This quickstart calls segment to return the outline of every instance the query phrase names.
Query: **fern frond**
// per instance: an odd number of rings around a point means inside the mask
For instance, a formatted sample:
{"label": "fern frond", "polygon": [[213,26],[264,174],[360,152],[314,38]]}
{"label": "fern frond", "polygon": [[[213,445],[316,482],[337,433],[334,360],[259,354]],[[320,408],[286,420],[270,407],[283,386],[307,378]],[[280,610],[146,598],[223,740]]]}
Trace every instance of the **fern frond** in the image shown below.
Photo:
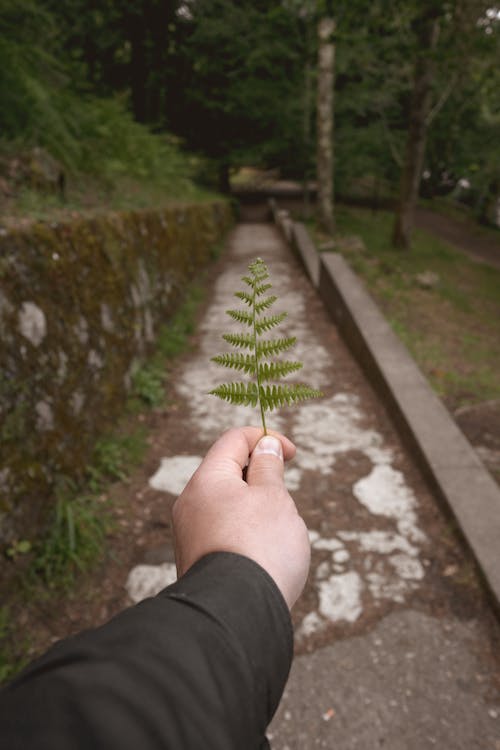
{"label": "fern frond", "polygon": [[251,307],[253,304],[253,296],[250,294],[244,291],[239,291],[235,293],[234,297],[235,296],[244,302]]}
{"label": "fern frond", "polygon": [[268,297],[259,303],[255,303],[255,311],[258,316],[263,310],[271,307],[273,303],[278,299],[273,295]]}
{"label": "fern frond", "polygon": [[258,283],[270,277],[267,268],[262,259],[258,258],[251,263],[248,267],[252,275],[252,279]]}
{"label": "fern frond", "polygon": [[259,275],[258,277],[252,278],[248,276],[243,276],[242,279],[256,294],[258,296],[262,295],[266,291],[272,287],[272,283],[264,283],[268,277],[268,275]]}
{"label": "fern frond", "polygon": [[252,382],[247,383],[241,382],[235,382],[224,384],[210,391],[209,393],[233,404],[240,405],[245,405],[256,406],[258,402],[258,389],[256,384]]}
{"label": "fern frond", "polygon": [[294,361],[278,361],[276,362],[260,364],[258,370],[260,381],[278,380],[293,372],[300,370],[303,366],[302,362]]}
{"label": "fern frond", "polygon": [[267,284],[259,285],[255,286],[255,293],[257,297],[259,297],[267,291],[272,288],[272,284],[268,283]]}
{"label": "fern frond", "polygon": [[277,326],[287,317],[287,313],[285,312],[276,315],[262,318],[258,320],[255,320],[255,329],[258,336],[263,332],[271,329]]}
{"label": "fern frond", "polygon": [[313,389],[305,385],[297,384],[299,385],[284,385],[260,386],[259,393],[260,400],[265,410],[272,410],[295,402],[317,397],[322,396],[321,392]]}
{"label": "fern frond", "polygon": [[255,357],[252,355],[245,355],[239,352],[233,353],[226,353],[212,357],[212,360],[219,365],[229,368],[239,370],[243,370],[245,373],[255,375],[256,371]]}
{"label": "fern frond", "polygon": [[224,340],[236,348],[245,349],[250,353],[238,352],[226,353],[215,356],[211,359],[221,366],[240,371],[254,377],[256,382],[234,382],[221,385],[209,392],[231,404],[255,406],[259,404],[264,432],[267,433],[265,418],[265,412],[293,403],[323,395],[319,392],[303,384],[269,385],[262,384],[278,380],[302,368],[302,362],[287,360],[274,360],[270,362],[262,362],[292,348],[296,342],[295,336],[272,339],[267,341],[261,339],[262,334],[279,325],[287,316],[286,312],[266,316],[261,313],[270,308],[277,300],[276,295],[263,296],[273,286],[266,281],[269,277],[266,265],[259,258],[249,265],[249,275],[241,277],[250,291],[236,291],[234,295],[250,309],[227,310],[227,314],[234,320],[253,329],[248,333],[231,333],[223,335]]}
{"label": "fern frond", "polygon": [[238,322],[245,324],[249,326],[253,326],[255,316],[252,314],[244,310],[231,310],[226,311],[229,316]]}
{"label": "fern frond", "polygon": [[254,338],[252,334],[223,334],[222,338],[233,346],[241,348],[245,348],[251,350],[255,350],[255,342]]}
{"label": "fern frond", "polygon": [[[296,337],[287,337],[289,338],[284,338],[266,341],[261,341],[257,342],[256,349],[258,358],[266,358],[284,352],[293,347],[296,343]],[[226,336],[222,336],[227,340]]]}

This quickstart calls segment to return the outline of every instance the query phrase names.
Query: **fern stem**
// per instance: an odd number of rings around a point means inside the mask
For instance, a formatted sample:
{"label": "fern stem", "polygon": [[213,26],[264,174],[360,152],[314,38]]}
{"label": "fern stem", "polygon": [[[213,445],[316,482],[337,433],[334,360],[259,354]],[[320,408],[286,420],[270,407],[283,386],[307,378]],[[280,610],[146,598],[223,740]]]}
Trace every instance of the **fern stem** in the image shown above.
{"label": "fern stem", "polygon": [[264,435],[267,435],[267,430],[264,409],[261,397],[261,381],[259,367],[259,357],[257,343],[256,314],[256,286],[254,283],[252,303],[253,321],[254,352],[255,364],[255,372],[257,380],[257,386],[258,398],[264,432]]}

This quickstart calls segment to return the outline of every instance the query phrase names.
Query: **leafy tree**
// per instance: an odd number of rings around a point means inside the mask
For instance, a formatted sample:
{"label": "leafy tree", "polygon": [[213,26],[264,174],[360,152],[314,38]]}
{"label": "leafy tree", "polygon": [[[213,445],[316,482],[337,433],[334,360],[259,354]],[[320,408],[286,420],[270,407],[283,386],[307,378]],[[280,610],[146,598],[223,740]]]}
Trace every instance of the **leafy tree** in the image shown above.
{"label": "leafy tree", "polygon": [[500,144],[498,138],[500,103],[500,72],[498,64],[500,57],[500,8],[488,7],[475,3],[472,22],[466,16],[462,18],[462,24],[467,23],[467,33],[462,33],[462,43],[456,51],[445,76],[440,74],[438,89],[441,93],[433,110],[437,116],[431,119],[426,164],[426,178],[423,183],[425,194],[430,196],[443,190],[455,188],[459,179],[467,180],[471,187],[467,193],[468,199],[481,220],[495,222],[494,206],[498,197],[500,174]]}
{"label": "leafy tree", "polygon": [[20,141],[40,141],[58,156],[65,150],[70,154],[72,144],[67,122],[63,116],[64,106],[61,94],[64,89],[66,78],[64,69],[57,59],[54,51],[57,29],[52,17],[32,0],[2,0],[0,7],[0,133],[4,139],[16,139]]}
{"label": "leafy tree", "polygon": [[249,160],[259,164],[291,157],[295,148],[301,145],[301,110],[297,103],[301,97],[303,40],[298,19],[281,3],[222,0],[198,0],[187,5],[189,11],[179,22],[173,66],[169,68],[167,86],[167,114],[169,126],[185,139],[188,146],[215,160],[218,166],[220,188],[227,190],[230,166]]}
{"label": "leafy tree", "polygon": [[[8,153],[23,151],[40,145],[63,165],[66,173],[91,173],[111,186],[117,177],[129,176],[138,180],[148,180],[168,192],[171,183],[188,193],[191,168],[170,137],[155,135],[135,121],[125,105],[123,96],[98,97],[84,75],[87,71],[80,50],[75,49],[70,59],[62,53],[71,32],[64,26],[61,15],[71,9],[76,10],[79,0],[63,0],[57,16],[50,11],[50,3],[31,0],[0,0],[0,129],[3,150]],[[75,25],[85,25],[76,15]]]}
{"label": "leafy tree", "polygon": [[[486,34],[480,22],[489,12],[488,4],[480,0],[456,0],[436,3],[430,0],[419,5],[419,10],[414,23],[416,41],[413,90],[411,102],[406,150],[401,176],[400,200],[394,227],[393,242],[396,247],[408,248],[410,244],[414,210],[416,205],[424,163],[424,154],[428,135],[449,100],[453,101],[457,112],[463,114],[470,104],[464,96],[468,86],[463,84],[478,70],[478,61],[483,59]],[[428,172],[452,174],[456,159],[448,145],[444,152],[448,154],[446,167],[441,154],[442,167]],[[461,131],[466,139],[476,127],[464,128],[455,116],[455,131]],[[481,119],[481,104],[474,96],[477,120]],[[497,65],[498,57],[490,56],[487,69],[491,70],[491,64]],[[441,139],[452,138],[441,130]],[[490,27],[491,35],[495,34],[495,29]]]}

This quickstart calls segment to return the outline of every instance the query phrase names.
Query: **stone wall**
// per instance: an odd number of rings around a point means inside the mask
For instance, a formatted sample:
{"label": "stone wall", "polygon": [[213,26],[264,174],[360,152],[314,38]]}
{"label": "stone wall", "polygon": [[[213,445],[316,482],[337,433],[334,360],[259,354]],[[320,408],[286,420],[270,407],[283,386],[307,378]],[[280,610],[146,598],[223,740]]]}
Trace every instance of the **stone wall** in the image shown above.
{"label": "stone wall", "polygon": [[55,483],[62,477],[81,478],[97,436],[116,419],[122,409],[134,369],[153,344],[158,327],[168,321],[185,283],[208,261],[215,245],[233,220],[229,206],[224,201],[155,211],[128,212],[77,219],[62,223],[41,223],[15,230],[0,230],[0,548],[17,538],[29,538],[41,525],[53,496]]}

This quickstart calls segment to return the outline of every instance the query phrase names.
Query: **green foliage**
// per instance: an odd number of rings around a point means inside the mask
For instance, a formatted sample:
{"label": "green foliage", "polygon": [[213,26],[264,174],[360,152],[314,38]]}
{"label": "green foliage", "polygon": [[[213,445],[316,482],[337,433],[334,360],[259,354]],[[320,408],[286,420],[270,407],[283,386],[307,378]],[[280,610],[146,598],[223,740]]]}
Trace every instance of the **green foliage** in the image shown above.
{"label": "green foliage", "polygon": [[[141,184],[151,193],[152,185],[166,197],[186,200],[198,195],[192,181],[196,165],[195,161],[183,154],[176,139],[165,133],[153,133],[147,125],[136,122],[129,110],[128,96],[121,86],[113,88],[88,85],[84,78],[85,67],[74,63],[81,53],[81,48],[62,53],[61,46],[67,34],[92,24],[95,15],[71,0],[65,9],[48,1],[41,4],[31,0],[3,0],[0,6],[0,151],[6,166],[5,174],[9,176],[10,166],[21,161],[29,165],[32,160],[32,147],[41,147],[61,164],[68,179],[66,187],[71,199],[76,197],[73,187],[83,175],[95,177],[101,185],[89,185],[86,197],[101,186],[111,193],[116,190],[133,193],[137,203]],[[28,183],[19,208],[28,213],[40,213],[60,202],[60,196],[45,195],[41,198],[31,191]],[[123,184],[125,180],[134,181],[130,188]],[[110,22],[116,19],[111,12]],[[92,44],[87,35],[86,43]]]}
{"label": "green foliage", "polygon": [[99,493],[109,481],[121,481],[127,478],[131,467],[139,461],[145,451],[145,436],[142,430],[136,429],[129,433],[122,434],[118,433],[103,437],[96,442],[91,463],[87,470],[88,486],[92,493]]}
{"label": "green foliage", "polygon": [[132,378],[132,383],[133,395],[138,397],[141,401],[149,407],[155,408],[161,405],[165,399],[165,371],[161,364],[162,363],[152,362],[147,365],[140,368],[135,372]]}
{"label": "green foliage", "polygon": [[243,372],[255,379],[248,382],[234,382],[222,384],[209,393],[236,405],[259,406],[264,430],[266,434],[265,412],[300,401],[321,396],[320,392],[302,384],[264,385],[265,383],[282,379],[287,375],[302,368],[302,363],[298,361],[282,360],[263,361],[289,350],[297,343],[295,337],[285,337],[269,340],[261,340],[262,334],[280,325],[288,313],[283,313],[265,317],[262,313],[273,305],[278,298],[274,295],[264,296],[271,287],[267,268],[262,259],[258,258],[248,266],[250,274],[242,277],[249,291],[235,291],[235,296],[245,304],[248,309],[231,309],[226,312],[232,319],[251,329],[251,333],[233,334],[224,334],[223,338],[234,347],[247,350],[249,354],[240,352],[226,353],[213,357],[212,361],[221,366]]}
{"label": "green foliage", "polygon": [[159,352],[168,359],[176,356],[186,349],[188,342],[188,337],[195,332],[195,318],[200,304],[204,296],[204,289],[199,285],[191,284],[182,302],[176,312],[165,326],[161,330],[158,339],[158,344]]}
{"label": "green foliage", "polygon": [[257,164],[279,161],[281,165],[293,164],[302,143],[301,87],[303,76],[301,53],[303,46],[298,16],[282,3],[236,2],[232,0],[203,0],[189,5],[189,14],[180,17],[175,34],[175,46],[166,75],[168,95],[165,103],[169,126],[185,140],[189,147],[214,159],[222,166],[238,165],[250,161]]}
{"label": "green foliage", "polygon": [[42,579],[49,588],[67,587],[73,582],[76,571],[84,571],[100,556],[106,533],[109,527],[109,521],[103,506],[95,496],[82,494],[78,496],[76,484],[67,477],[61,479],[56,490],[57,501],[49,525],[47,534],[44,539],[35,544],[31,572]]}
{"label": "green foliage", "polygon": [[71,146],[67,123],[63,115],[63,104],[54,93],[61,90],[65,82],[64,69],[54,53],[54,47],[57,30],[51,15],[34,0],[2,0],[0,8],[0,128],[3,137],[25,141],[41,141],[57,154],[69,150]]}
{"label": "green foliage", "polygon": [[160,407],[165,403],[166,393],[167,367],[168,361],[182,353],[188,347],[188,338],[194,331],[194,318],[203,294],[201,287],[191,286],[183,301],[174,315],[161,329],[158,336],[156,353],[145,363],[137,369],[132,378],[132,391],[129,405],[132,411],[145,407],[152,408]]}

